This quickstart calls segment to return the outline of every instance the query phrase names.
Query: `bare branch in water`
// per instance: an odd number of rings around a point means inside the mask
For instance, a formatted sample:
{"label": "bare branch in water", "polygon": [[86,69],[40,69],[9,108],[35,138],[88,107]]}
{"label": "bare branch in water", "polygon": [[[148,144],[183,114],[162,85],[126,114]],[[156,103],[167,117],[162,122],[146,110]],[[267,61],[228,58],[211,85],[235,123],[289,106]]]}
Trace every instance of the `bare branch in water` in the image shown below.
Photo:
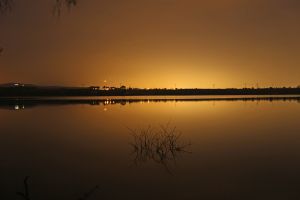
{"label": "bare branch in water", "polygon": [[28,185],[28,181],[30,177],[28,176],[26,176],[24,180],[24,191],[25,189],[24,193],[22,192],[17,192],[17,195],[21,196],[24,200],[30,200],[29,189]]}
{"label": "bare branch in water", "polygon": [[133,138],[133,142],[130,144],[133,148],[134,162],[136,164],[149,161],[151,160],[155,162],[164,166],[169,173],[169,166],[170,161],[175,163],[178,156],[183,153],[191,153],[186,150],[192,143],[186,143],[180,142],[181,134],[175,127],[171,127],[168,123],[167,125],[162,125],[158,128],[154,128],[150,126],[144,129],[136,130],[129,129]]}
{"label": "bare branch in water", "polygon": [[83,197],[82,197],[77,200],[86,200],[92,196],[99,188],[100,187],[96,186],[89,191],[85,193],[84,193]]}
{"label": "bare branch in water", "polygon": [[[24,200],[31,200],[30,197],[29,190],[28,181],[30,177],[28,176],[26,176],[24,180],[24,192],[17,192],[17,195],[21,196]],[[77,200],[86,200],[90,198],[99,188],[98,184],[97,186],[96,186],[89,191],[83,194],[84,195]]]}

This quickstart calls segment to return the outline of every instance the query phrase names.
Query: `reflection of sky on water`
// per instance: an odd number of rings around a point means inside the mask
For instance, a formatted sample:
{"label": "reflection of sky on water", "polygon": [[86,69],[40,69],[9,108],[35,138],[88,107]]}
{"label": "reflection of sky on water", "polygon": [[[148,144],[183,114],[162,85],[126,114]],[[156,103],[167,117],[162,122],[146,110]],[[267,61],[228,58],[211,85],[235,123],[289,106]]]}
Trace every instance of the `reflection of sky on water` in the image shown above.
{"label": "reflection of sky on water", "polygon": [[[104,199],[192,199],[224,199],[228,196],[237,199],[246,199],[250,196],[254,199],[258,199],[262,196],[275,199],[299,194],[300,144],[299,127],[300,109],[298,101],[237,101],[176,101],[165,101],[155,102],[149,101],[128,104],[124,106],[113,104],[93,106],[89,103],[59,102],[59,104],[40,104],[31,109],[34,104],[12,103],[12,107],[25,105],[25,109],[20,112],[15,112],[5,109],[0,109],[0,170],[1,176],[0,183],[2,195],[11,199],[15,199],[16,191],[22,191],[24,177],[30,175],[31,179],[32,199],[76,199],[95,185],[99,185],[100,189],[99,194]],[[162,170],[162,166],[153,161],[145,162],[137,167],[132,165],[132,149],[130,145],[132,138],[127,127],[140,130],[150,125],[160,126],[170,122],[182,132],[181,141],[189,141],[193,144],[187,149],[191,154],[179,154],[176,164],[172,164],[171,175]]]}

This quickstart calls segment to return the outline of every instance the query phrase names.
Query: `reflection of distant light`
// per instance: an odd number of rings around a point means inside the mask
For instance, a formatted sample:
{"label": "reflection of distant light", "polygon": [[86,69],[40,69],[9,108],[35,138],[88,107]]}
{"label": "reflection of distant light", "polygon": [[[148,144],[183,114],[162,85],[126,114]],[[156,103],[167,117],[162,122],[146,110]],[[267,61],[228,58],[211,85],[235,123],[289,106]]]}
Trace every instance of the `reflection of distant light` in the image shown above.
{"label": "reflection of distant light", "polygon": [[16,105],[12,108],[14,108],[14,110],[18,110],[25,109],[25,106],[23,105]]}
{"label": "reflection of distant light", "polygon": [[107,110],[106,106],[103,110],[106,112]]}
{"label": "reflection of distant light", "polygon": [[17,83],[15,83],[14,86],[19,86],[19,84]]}
{"label": "reflection of distant light", "polygon": [[114,104],[115,102],[115,101],[108,99],[107,98],[104,102],[104,105]]}

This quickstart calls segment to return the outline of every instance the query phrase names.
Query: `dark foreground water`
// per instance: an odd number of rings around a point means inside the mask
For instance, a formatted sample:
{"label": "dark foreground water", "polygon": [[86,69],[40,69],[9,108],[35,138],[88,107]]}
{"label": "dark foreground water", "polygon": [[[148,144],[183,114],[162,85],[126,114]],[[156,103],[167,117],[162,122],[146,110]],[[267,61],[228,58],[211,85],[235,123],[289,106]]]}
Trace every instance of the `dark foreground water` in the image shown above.
{"label": "dark foreground water", "polygon": [[[53,102],[30,100],[0,100],[0,200],[22,199],[20,192],[34,200],[79,199],[158,199],[230,199],[281,200],[300,199],[300,98],[256,99],[245,99],[239,96],[237,100],[230,98],[221,100],[210,97],[199,99],[193,97],[177,100],[175,97],[159,101],[143,97],[141,102],[137,98],[133,101],[112,99]],[[23,181],[26,176],[30,176],[27,182],[28,196]]]}

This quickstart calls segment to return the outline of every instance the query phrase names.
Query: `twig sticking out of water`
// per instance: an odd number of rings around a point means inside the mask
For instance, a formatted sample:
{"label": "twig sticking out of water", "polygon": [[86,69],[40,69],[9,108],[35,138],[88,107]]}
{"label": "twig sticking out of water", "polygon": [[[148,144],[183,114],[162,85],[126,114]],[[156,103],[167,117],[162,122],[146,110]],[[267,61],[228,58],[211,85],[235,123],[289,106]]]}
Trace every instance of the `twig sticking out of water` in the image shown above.
{"label": "twig sticking out of water", "polygon": [[17,195],[21,196],[24,200],[30,200],[30,196],[29,192],[28,181],[30,177],[28,176],[26,176],[24,180],[24,191],[25,189],[24,193],[22,192],[17,192]]}
{"label": "twig sticking out of water", "polygon": [[99,188],[100,187],[96,186],[89,191],[85,193],[84,193],[83,197],[81,197],[77,200],[86,200],[92,196]]}
{"label": "twig sticking out of water", "polygon": [[[18,195],[22,197],[22,199],[27,200],[31,200],[29,190],[28,181],[30,177],[28,176],[26,176],[24,180],[24,192],[17,192],[17,196]],[[84,195],[77,200],[86,200],[90,198],[99,188],[98,184],[97,186],[96,186],[89,191],[83,194]]]}

